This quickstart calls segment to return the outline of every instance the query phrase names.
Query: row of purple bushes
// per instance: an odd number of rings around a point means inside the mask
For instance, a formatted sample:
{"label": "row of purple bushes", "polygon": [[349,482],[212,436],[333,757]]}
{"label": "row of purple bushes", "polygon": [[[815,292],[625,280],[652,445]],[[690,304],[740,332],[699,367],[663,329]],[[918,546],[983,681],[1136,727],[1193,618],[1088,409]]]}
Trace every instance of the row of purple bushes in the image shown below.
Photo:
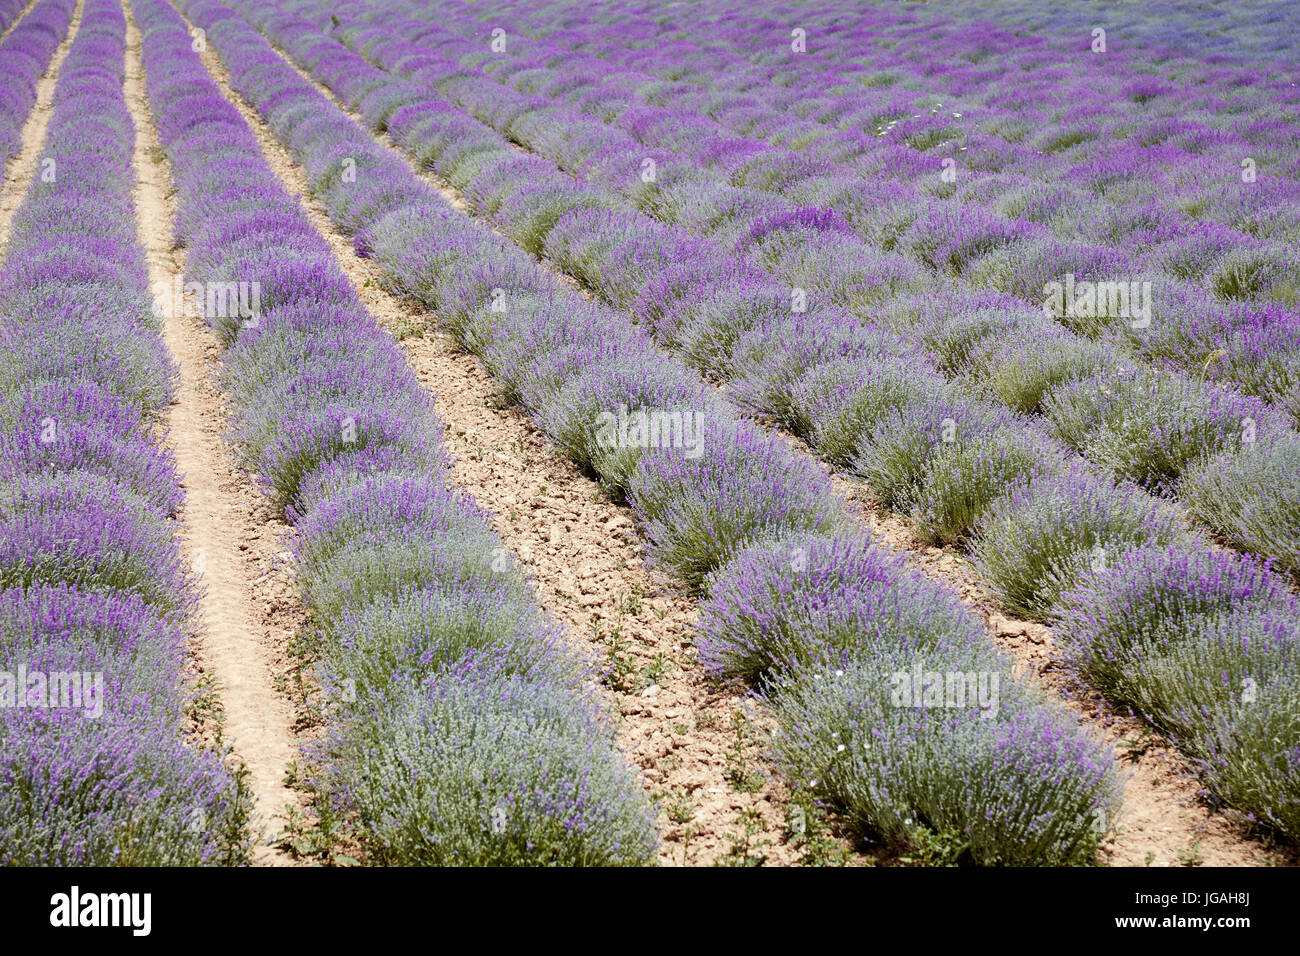
{"label": "row of purple bushes", "polygon": [[[423,301],[463,346],[480,356],[509,398],[519,402],[566,453],[630,500],[650,556],[662,568],[703,593],[701,647],[714,673],[743,675],[771,691],[784,726],[777,749],[780,764],[792,780],[846,812],[861,831],[894,845],[908,845],[924,830],[963,832],[967,858],[984,863],[1086,861],[1107,831],[1119,803],[1113,757],[1064,713],[1014,681],[972,612],[855,529],[820,467],[733,412],[699,378],[616,312],[588,302],[538,269],[527,254],[451,208],[437,192],[275,55],[253,29],[212,3],[185,6],[232,68],[232,82],[306,167],[314,193],[340,227],[354,234],[358,248],[380,264],[393,287]],[[697,413],[703,426],[698,454],[674,445],[603,441],[596,422],[620,409]],[[924,661],[923,673],[982,675],[1002,692],[984,711],[972,706],[923,706],[926,687],[918,686],[914,707],[891,692],[898,676]],[[356,57],[332,61],[329,80],[350,100],[379,85],[373,68]],[[310,24],[260,9],[259,24],[285,48],[311,43],[319,35]],[[873,700],[871,709],[844,709],[843,696]]]}
{"label": "row of purple bushes", "polygon": [[[179,865],[240,863],[247,858],[247,797],[215,753],[189,746],[182,740],[185,644],[192,634],[197,582],[182,557],[174,529],[185,498],[158,419],[172,392],[174,370],[152,311],[132,199],[134,129],[123,96],[126,22],[117,0],[86,0],[75,38],[59,73],[48,129],[29,192],[13,219],[0,296],[0,863],[24,865]],[[43,0],[5,42],[6,93],[28,93],[66,32],[75,6],[72,0]]]}
{"label": "row of purple bushes", "polygon": [[[0,92],[0,158],[6,165],[20,150],[22,128],[36,101],[36,86],[66,33],[76,5],[68,0],[40,0],[0,44],[0,69],[6,77],[5,87]],[[18,2],[17,7],[20,12],[24,4]],[[10,20],[17,16],[16,10]]]}
{"label": "row of purple bushes", "polygon": [[[828,458],[872,482],[881,448],[873,427],[893,409],[878,395],[877,353],[901,353],[913,370],[952,378],[968,404],[1000,403],[1110,476],[1183,501],[1194,519],[1243,548],[1292,568],[1300,559],[1300,486],[1263,479],[1300,465],[1300,442],[1290,424],[1300,415],[1300,314],[1274,301],[1209,304],[1203,288],[1156,274],[1150,323],[1042,314],[1042,286],[1068,270],[1090,280],[1154,274],[1127,250],[1073,249],[1048,236],[1015,236],[1043,227],[991,213],[982,200],[915,195],[907,203],[863,190],[862,171],[849,163],[806,169],[803,152],[740,136],[696,113],[649,107],[623,73],[592,65],[586,78],[601,85],[600,111],[582,99],[574,106],[572,55],[528,41],[529,56],[491,56],[485,43],[457,36],[445,16],[429,27],[385,6],[370,25],[350,11],[328,14],[307,4],[303,13],[339,21],[342,40],[394,74],[390,82],[350,88],[361,115],[456,185],[527,250],[543,253],[606,301],[631,312],[688,363],[731,384],[742,404],[789,424]],[[919,474],[920,495],[901,501],[877,486],[925,535],[942,540],[969,535],[973,526],[942,480]],[[790,379],[829,362],[820,373],[834,391],[809,409],[790,409]],[[329,37],[319,36],[296,51],[326,75],[349,58]],[[976,260],[1018,278],[1023,287],[972,288],[962,263]],[[1003,463],[981,483],[994,496],[1048,464],[1038,459],[1018,468]],[[752,165],[802,171],[799,190],[785,178],[754,183]],[[809,314],[791,315],[791,286],[809,290]],[[900,218],[883,231],[870,221],[884,204]],[[1228,497],[1217,495],[1224,470],[1241,478]],[[1231,385],[1204,380],[1207,359]],[[443,105],[431,138],[430,97]],[[1204,230],[1192,224],[1178,234],[1194,242]],[[865,353],[868,367],[833,360]],[[656,166],[650,183],[641,174],[647,160]],[[522,156],[506,138],[536,154]]]}
{"label": "row of purple bushes", "polygon": [[[261,9],[257,21],[368,122],[393,134],[414,161],[427,163],[469,196],[522,246],[553,259],[614,307],[628,308],[703,370],[725,380],[743,404],[816,438],[832,437],[848,465],[933,540],[967,540],[975,559],[1010,611],[1046,617],[1089,599],[1111,568],[1133,549],[1152,548],[1176,568],[1185,553],[1244,569],[1258,567],[1253,561],[1220,554],[1186,532],[1176,511],[1138,486],[1167,495],[1193,463],[1206,475],[1220,475],[1226,459],[1266,473],[1300,448],[1289,428],[1272,409],[1225,387],[1139,366],[1070,375],[1071,346],[1044,335],[1043,318],[1001,294],[976,293],[981,312],[962,315],[972,295],[941,291],[891,304],[894,315],[912,313],[908,323],[871,327],[831,308],[791,314],[787,287],[765,286],[748,265],[718,256],[715,246],[656,228],[603,195],[516,150],[429,89],[441,55],[413,49],[390,31],[374,30],[367,51],[425,72],[418,83],[383,74],[303,22]],[[1240,667],[1254,672],[1248,702],[1240,686],[1229,690],[1202,646],[1217,637],[1181,618],[1172,654],[1185,660],[1185,679],[1199,698],[1203,739],[1184,731],[1177,740],[1192,757],[1206,762],[1222,796],[1272,825],[1294,833],[1297,783],[1293,737],[1257,735],[1257,721],[1274,728],[1296,718],[1293,669],[1250,645],[1237,650]],[[1036,352],[1019,360],[986,347],[983,364],[1014,395],[1029,393],[1048,410],[1046,425],[975,397],[926,372],[927,359],[951,372],[980,358],[979,344],[1019,321]],[[807,255],[810,235],[850,236],[852,230],[833,214],[798,210],[760,220],[740,245],[786,235],[782,249],[795,257]],[[1290,499],[1258,480],[1238,491],[1238,514],[1271,534],[1285,565],[1295,544],[1284,530]],[[1289,607],[1270,607],[1270,625],[1292,636],[1300,621]],[[1165,705],[1148,700],[1140,709],[1159,726],[1178,693],[1172,686]],[[1081,469],[1071,450],[1083,450],[1108,467],[1109,478]],[[1111,636],[1096,627],[1071,633],[1076,643],[1105,645]],[[923,321],[933,331],[917,345],[896,334]],[[552,138],[567,144],[565,123],[551,122]],[[1228,784],[1227,764],[1252,784]],[[554,402],[533,403],[544,418]],[[599,139],[574,136],[572,141],[588,147]],[[652,537],[660,530],[653,518],[644,524]],[[1102,364],[1109,352],[1084,355]]]}
{"label": "row of purple bushes", "polygon": [[[390,337],[378,327],[303,210],[272,173],[242,115],[222,95],[196,54],[206,43],[201,30],[224,36],[222,7],[186,5],[199,27],[192,32],[173,8],[157,0],[134,0],[143,34],[148,93],[180,198],[176,235],[186,251],[191,282],[253,284],[260,308],[206,316],[225,344],[223,384],[233,402],[233,438],[245,464],[296,528],[293,549],[299,588],[312,619],[309,643],[321,662],[329,735],[313,756],[320,762],[318,810],[352,814],[373,861],[393,864],[631,865],[652,861],[656,842],[653,814],[639,780],[615,747],[612,727],[589,691],[587,664],[562,644],[560,630],[539,611],[525,577],[474,502],[447,486],[447,460],[432,402]],[[238,71],[264,72],[279,60],[260,43],[225,50]]]}

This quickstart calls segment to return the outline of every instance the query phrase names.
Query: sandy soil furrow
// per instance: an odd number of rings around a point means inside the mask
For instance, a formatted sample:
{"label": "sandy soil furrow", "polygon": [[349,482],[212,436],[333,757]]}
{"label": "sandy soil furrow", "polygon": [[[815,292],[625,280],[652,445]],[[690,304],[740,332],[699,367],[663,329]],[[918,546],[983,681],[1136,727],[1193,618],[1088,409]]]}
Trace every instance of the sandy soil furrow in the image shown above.
{"label": "sandy soil furrow", "polygon": [[[167,438],[177,458],[187,502],[180,533],[187,553],[202,576],[204,592],[199,611],[201,629],[191,658],[198,677],[213,680],[219,696],[221,735],[249,771],[248,783],[255,801],[256,822],[264,831],[254,854],[258,864],[290,864],[290,855],[274,846],[286,806],[300,807],[298,795],[283,782],[287,765],[299,759],[294,702],[275,688],[277,677],[286,682],[295,664],[286,648],[303,616],[289,577],[284,541],[287,531],[247,476],[236,469],[233,453],[222,438],[226,425],[226,402],[214,379],[220,360],[220,343],[201,319],[183,309],[167,308],[163,338],[181,368],[178,396],[166,414]],[[128,18],[125,95],[137,130],[134,157],[137,219],[141,244],[146,249],[150,282],[158,291],[184,274],[184,252],[173,247],[174,200],[170,196],[170,169],[161,150],[145,90],[139,31],[132,18],[129,4],[124,4]]]}
{"label": "sandy soil furrow", "polygon": [[0,262],[7,256],[10,226],[17,210],[21,205],[36,172],[37,160],[44,144],[52,110],[51,104],[61,66],[79,29],[85,0],[78,0],[67,34],[53,56],[47,70],[36,86],[36,102],[22,129],[20,152],[11,159],[5,172],[5,180],[0,195],[0,236],[4,239],[0,249]]}
{"label": "sandy soil furrow", "polygon": [[[563,457],[518,409],[501,409],[491,378],[474,357],[458,352],[450,337],[436,332],[436,317],[418,304],[383,292],[378,266],[356,255],[350,239],[338,231],[311,195],[304,171],[230,86],[228,74],[213,50],[202,53],[206,67],[252,127],[272,168],[291,191],[302,194],[314,225],[328,240],[371,313],[396,335],[418,376],[435,394],[437,412],[447,424],[446,444],[457,460],[450,477],[493,515],[494,527],[533,576],[540,605],[565,624],[572,641],[602,657],[610,711],[619,715],[620,743],[631,760],[643,769],[649,790],[663,796],[661,863],[700,865],[762,855],[769,864],[795,863],[800,853],[783,839],[788,798],[783,785],[767,771],[761,743],[762,710],[739,689],[712,685],[693,661],[694,600],[648,572],[638,553],[630,509],[609,501],[594,483]],[[466,206],[454,191],[426,176],[458,209]],[[748,820],[748,851],[736,850]]]}

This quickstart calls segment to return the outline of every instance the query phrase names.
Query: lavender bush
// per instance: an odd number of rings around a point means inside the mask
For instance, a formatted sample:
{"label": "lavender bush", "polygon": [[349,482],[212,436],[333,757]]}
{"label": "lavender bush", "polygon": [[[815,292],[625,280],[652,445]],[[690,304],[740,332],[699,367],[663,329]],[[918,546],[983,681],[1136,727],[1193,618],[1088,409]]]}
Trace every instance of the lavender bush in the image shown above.
{"label": "lavender bush", "polygon": [[1261,685],[1280,669],[1294,669],[1288,624],[1300,609],[1283,580],[1257,561],[1200,547],[1148,546],[1128,553],[1112,566],[1083,580],[1077,589],[1063,596],[1056,632],[1076,669],[1114,699],[1129,704],[1179,738],[1192,738],[1207,711],[1219,704],[1211,695],[1236,695],[1243,680],[1254,674]]}
{"label": "lavender bush", "polygon": [[1201,548],[1147,548],[1133,551],[1107,573],[1093,575],[1063,598],[1056,631],[1075,669],[1113,698],[1131,707],[1199,760],[1210,789],[1222,800],[1292,839],[1296,834],[1297,782],[1293,716],[1300,671],[1298,618],[1300,607],[1285,581],[1256,560]]}
{"label": "lavender bush", "polygon": [[485,866],[500,865],[600,866],[645,864],[652,858],[656,831],[646,796],[615,749],[595,707],[548,683],[532,681],[495,668],[491,656],[485,661],[470,660],[430,681],[391,710],[372,709],[364,720],[344,724],[329,745],[339,751],[336,783],[359,812],[363,831],[380,864]]}
{"label": "lavender bush", "polygon": [[832,462],[842,465],[852,460],[860,444],[890,412],[936,399],[949,394],[949,388],[940,376],[917,371],[912,364],[901,358],[887,358],[882,361],[847,358],[820,364],[792,386],[790,395],[791,427],[796,434],[807,436],[819,453]]}
{"label": "lavender bush", "polygon": [[[980,643],[983,629],[977,619],[940,585],[905,571],[903,555],[888,552],[855,533],[791,535],[753,544],[711,575],[706,586],[707,596],[700,606],[699,643],[701,661],[717,676],[740,676],[753,683],[812,665],[838,666],[882,648],[909,648],[916,652],[939,653]],[[989,646],[984,668],[999,666]]]}
{"label": "lavender bush", "polygon": [[691,586],[699,586],[707,575],[746,543],[762,536],[791,531],[829,530],[845,520],[842,505],[830,495],[829,479],[815,464],[795,456],[780,439],[767,436],[749,426],[720,423],[708,428],[699,458],[689,458],[669,449],[643,455],[632,483],[634,490],[629,498],[644,525],[645,535],[653,558]]}
{"label": "lavender bush", "polygon": [[913,648],[882,645],[841,668],[826,667],[784,681],[773,697],[781,728],[774,740],[775,758],[789,778],[839,808],[853,828],[871,838],[906,849],[930,834],[956,834],[961,844],[952,861],[981,865],[1076,864],[1088,862],[1119,810],[1119,783],[1114,767],[1087,733],[1064,713],[1029,701],[1020,686],[1008,681],[1009,692],[990,719],[977,710],[895,706],[896,675],[910,673],[917,664],[943,672],[973,672],[987,666],[986,655],[953,653],[919,660]]}
{"label": "lavender bush", "polygon": [[[173,371],[145,293],[145,262],[134,231],[132,151],[134,132],[122,93],[126,23],[119,4],[88,0],[58,77],[39,165],[55,175],[36,175],[15,215],[0,283],[0,336],[7,350],[0,366],[0,638],[0,791],[0,862],[10,865],[173,865],[241,864],[249,859],[248,797],[216,753],[195,748],[182,735],[183,663],[198,592],[179,549],[173,520],[185,503],[173,457],[163,446],[157,412],[171,397]],[[69,26],[73,4],[47,1],[37,4],[0,46],[8,86],[0,101],[0,148],[10,149],[8,122],[19,123],[33,104],[33,84]],[[68,674],[81,682],[70,692]]]}
{"label": "lavender bush", "polygon": [[1186,534],[1176,512],[1168,505],[1145,494],[1132,485],[1077,471],[1071,471],[1017,488],[994,504],[980,523],[971,553],[980,575],[989,581],[1001,604],[1013,613],[1032,618],[1042,618],[1054,607],[1062,591],[1070,589],[1087,570],[1111,566],[1122,553],[1147,543],[1167,544]]}
{"label": "lavender bush", "polygon": [[1266,448],[1250,448],[1209,459],[1186,474],[1179,486],[1180,498],[1194,517],[1239,548],[1273,558],[1278,568],[1295,571],[1300,565],[1300,441],[1281,441]]}
{"label": "lavender bush", "polygon": [[1131,367],[1097,374],[1051,393],[1044,406],[1057,438],[1115,473],[1157,493],[1171,494],[1186,467],[1218,453],[1254,444],[1263,446],[1291,437],[1284,419],[1265,404],[1213,383],[1199,384],[1183,376]]}

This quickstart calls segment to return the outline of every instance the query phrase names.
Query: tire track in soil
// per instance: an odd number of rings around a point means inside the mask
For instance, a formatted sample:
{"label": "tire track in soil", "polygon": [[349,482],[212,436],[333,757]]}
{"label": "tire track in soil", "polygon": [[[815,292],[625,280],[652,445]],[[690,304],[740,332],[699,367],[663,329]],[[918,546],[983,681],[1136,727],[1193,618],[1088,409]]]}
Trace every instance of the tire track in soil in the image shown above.
{"label": "tire track in soil", "polygon": [[0,263],[7,257],[12,220],[23,201],[35,175],[36,161],[44,145],[49,122],[52,115],[52,99],[62,64],[79,29],[85,0],[78,0],[65,37],[55,52],[45,72],[36,84],[36,99],[31,112],[24,123],[21,133],[21,147],[19,153],[11,159],[5,173],[5,180],[0,197],[0,236],[4,239],[0,249]]}
{"label": "tire track in soil", "polygon": [[[517,408],[500,409],[493,380],[475,357],[458,351],[449,335],[420,333],[398,341],[421,380],[435,395],[436,410],[446,424],[445,443],[456,459],[450,479],[491,513],[495,530],[532,575],[541,607],[562,622],[574,646],[603,655],[611,671],[602,690],[610,713],[618,716],[619,744],[629,760],[642,769],[650,792],[682,801],[674,818],[660,812],[662,865],[704,865],[725,861],[742,831],[739,814],[753,810],[761,821],[749,839],[770,865],[797,863],[799,851],[783,841],[788,792],[768,767],[757,730],[769,722],[762,708],[742,690],[710,683],[694,659],[695,600],[650,573],[639,555],[631,510],[608,500]],[[228,72],[210,46],[199,55],[227,99],[239,109],[258,140],[267,161],[289,190],[300,195],[315,227],[324,236],[369,310],[390,333],[436,325],[436,317],[419,303],[384,292],[380,268],[357,255],[350,239],[337,230],[322,206],[312,198],[305,172],[230,84]],[[763,780],[757,792],[736,792],[727,779],[736,737],[733,718],[738,710],[751,725],[746,762]],[[411,167],[458,209],[467,209],[463,199],[443,183]],[[353,114],[276,48],[289,66],[353,119]],[[405,161],[384,135],[376,137]],[[626,672],[630,687],[613,678]]]}
{"label": "tire track in soil", "polygon": [[[283,783],[287,765],[299,759],[295,703],[273,687],[277,677],[289,678],[296,665],[286,648],[304,617],[287,572],[286,525],[276,517],[249,477],[236,468],[234,454],[222,437],[227,425],[227,403],[215,379],[220,363],[221,345],[202,319],[181,308],[167,308],[162,331],[164,339],[180,370],[178,394],[166,414],[167,437],[176,457],[187,501],[180,528],[185,552],[202,576],[203,594],[199,609],[200,630],[190,649],[193,677],[215,679],[220,716],[206,721],[197,730],[208,738],[219,732],[233,747],[233,758],[245,764],[254,801],[255,829],[261,828],[253,862],[264,865],[292,865],[292,856],[277,847],[275,819],[288,806],[302,808],[298,794]],[[146,252],[150,283],[155,290],[184,273],[184,252],[173,247],[172,228],[177,205],[170,195],[170,166],[163,157],[145,90],[140,34],[128,2],[124,4],[128,24],[125,95],[137,131],[133,161],[136,178],[135,203],[140,242]]]}

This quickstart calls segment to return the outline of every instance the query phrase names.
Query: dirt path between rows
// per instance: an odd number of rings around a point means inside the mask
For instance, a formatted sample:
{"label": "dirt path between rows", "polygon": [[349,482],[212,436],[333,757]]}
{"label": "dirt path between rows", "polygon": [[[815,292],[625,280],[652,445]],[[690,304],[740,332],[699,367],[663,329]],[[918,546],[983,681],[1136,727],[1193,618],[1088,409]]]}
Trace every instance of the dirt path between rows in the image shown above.
{"label": "dirt path between rows", "polygon": [[[437,412],[447,426],[445,442],[456,459],[450,478],[492,514],[495,529],[532,575],[541,607],[562,622],[574,644],[604,659],[606,704],[619,719],[619,743],[629,759],[643,770],[649,790],[662,798],[660,863],[671,865],[756,862],[789,865],[801,854],[783,838],[788,797],[783,784],[769,772],[761,743],[762,710],[740,690],[712,685],[694,660],[695,601],[647,571],[639,554],[630,509],[609,501],[518,409],[501,409],[493,382],[476,358],[459,352],[450,337],[436,332],[436,317],[419,304],[390,295],[381,288],[382,273],[374,263],[357,256],[350,239],[336,229],[322,206],[311,198],[306,173],[229,84],[229,75],[211,47],[200,56],[228,99],[237,106],[256,135],[269,164],[290,191],[302,194],[313,224],[325,236],[368,309],[390,332],[407,335],[399,342],[422,382],[435,394]],[[443,184],[423,176],[461,210],[465,203]],[[299,70],[299,74],[338,105],[329,92]]]}
{"label": "dirt path between rows", "polygon": [[35,175],[37,160],[43,147],[52,113],[52,100],[61,66],[79,29],[85,0],[78,0],[67,34],[55,52],[45,73],[36,84],[36,101],[22,128],[20,152],[11,159],[5,172],[5,180],[0,196],[0,236],[4,239],[0,249],[0,263],[7,257],[10,229],[14,215],[22,203]]}
{"label": "dirt path between rows", "polygon": [[[257,864],[284,865],[293,862],[288,852],[274,847],[286,806],[300,807],[298,795],[283,782],[287,767],[299,759],[294,703],[274,686],[277,679],[286,681],[295,664],[286,649],[303,616],[289,577],[284,539],[288,531],[247,476],[236,469],[234,454],[222,438],[226,425],[226,401],[214,379],[220,363],[220,344],[202,320],[165,297],[164,341],[181,368],[177,398],[167,412],[168,440],[176,456],[187,500],[181,530],[185,551],[202,577],[204,591],[199,610],[201,630],[191,658],[199,680],[214,682],[219,699],[220,734],[249,772],[248,781],[255,803],[255,826],[263,831],[253,856]],[[170,196],[170,168],[161,149],[146,95],[139,32],[127,2],[128,23],[125,95],[137,132],[133,162],[136,175],[136,206],[140,241],[146,252],[151,285],[158,292],[184,273],[184,252],[173,247],[174,200]]]}

